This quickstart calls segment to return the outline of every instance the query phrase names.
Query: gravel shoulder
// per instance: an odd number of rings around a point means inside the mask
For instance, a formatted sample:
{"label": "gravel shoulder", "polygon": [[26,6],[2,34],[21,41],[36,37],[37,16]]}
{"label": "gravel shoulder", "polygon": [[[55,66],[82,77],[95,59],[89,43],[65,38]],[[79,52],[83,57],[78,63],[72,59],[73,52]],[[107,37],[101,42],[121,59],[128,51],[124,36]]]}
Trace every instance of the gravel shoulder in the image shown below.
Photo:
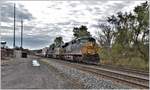
{"label": "gravel shoulder", "polygon": [[2,64],[1,67],[1,88],[4,89],[77,89],[81,88],[80,89],[84,88],[83,84],[77,80],[73,79],[66,75],[62,72],[61,72],[57,69],[52,66],[51,67],[41,62],[40,63],[40,67],[33,67],[32,64],[32,60],[35,59],[39,59],[34,57],[30,57],[28,58],[15,58],[12,63],[12,60],[11,62],[7,62],[7,64]]}
{"label": "gravel shoulder", "polygon": [[84,71],[82,71],[70,66],[68,66],[62,63],[71,63],[69,62],[64,61],[53,59],[40,59],[40,61],[48,65],[48,66],[56,68],[57,70],[65,74],[65,76],[66,76],[70,77],[74,79],[80,83],[83,83],[84,88],[87,89],[131,89],[131,87],[121,84],[117,83],[114,83],[113,81],[106,79],[102,77],[99,77],[91,73],[88,73]]}

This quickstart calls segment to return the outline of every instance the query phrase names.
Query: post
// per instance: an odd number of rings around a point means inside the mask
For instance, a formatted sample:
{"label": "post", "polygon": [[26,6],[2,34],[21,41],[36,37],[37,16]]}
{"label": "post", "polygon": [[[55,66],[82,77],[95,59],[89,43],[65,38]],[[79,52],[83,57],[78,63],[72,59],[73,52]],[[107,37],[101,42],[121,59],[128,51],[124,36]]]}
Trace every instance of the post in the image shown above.
{"label": "post", "polygon": [[21,49],[23,49],[23,21],[21,17]]}
{"label": "post", "polygon": [[16,5],[14,3],[14,35],[13,39],[14,43],[13,41],[13,46],[15,49],[15,7]]}

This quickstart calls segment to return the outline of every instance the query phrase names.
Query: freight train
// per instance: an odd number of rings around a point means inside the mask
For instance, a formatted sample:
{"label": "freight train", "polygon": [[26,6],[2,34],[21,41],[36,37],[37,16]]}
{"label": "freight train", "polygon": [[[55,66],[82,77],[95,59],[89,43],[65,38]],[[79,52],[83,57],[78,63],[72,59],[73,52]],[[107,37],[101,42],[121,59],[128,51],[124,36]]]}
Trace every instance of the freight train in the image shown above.
{"label": "freight train", "polygon": [[98,64],[100,62],[100,58],[98,54],[99,48],[97,44],[95,39],[92,37],[80,37],[82,38],[75,39],[69,42],[65,43],[59,47],[51,48],[48,49],[46,55],[46,57],[59,59],[64,60],[79,62],[81,62],[91,64]]}

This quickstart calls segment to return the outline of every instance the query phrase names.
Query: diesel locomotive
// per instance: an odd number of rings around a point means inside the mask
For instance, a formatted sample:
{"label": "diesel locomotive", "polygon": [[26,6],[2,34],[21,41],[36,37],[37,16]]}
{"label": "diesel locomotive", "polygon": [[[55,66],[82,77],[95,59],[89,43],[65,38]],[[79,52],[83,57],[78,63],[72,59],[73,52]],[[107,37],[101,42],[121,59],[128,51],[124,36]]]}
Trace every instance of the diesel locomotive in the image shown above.
{"label": "diesel locomotive", "polygon": [[82,38],[75,39],[69,42],[65,43],[59,47],[51,48],[48,49],[46,55],[46,57],[59,59],[64,60],[79,62],[81,62],[91,64],[96,64],[100,63],[100,58],[98,54],[99,48],[97,44],[95,39],[92,37],[80,37]]}

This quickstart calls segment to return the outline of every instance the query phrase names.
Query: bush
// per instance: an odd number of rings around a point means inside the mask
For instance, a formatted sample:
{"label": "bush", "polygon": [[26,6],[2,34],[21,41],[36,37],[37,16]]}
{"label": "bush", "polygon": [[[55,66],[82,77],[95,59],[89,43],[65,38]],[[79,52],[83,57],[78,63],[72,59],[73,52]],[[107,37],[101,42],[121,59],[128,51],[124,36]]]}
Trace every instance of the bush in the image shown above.
{"label": "bush", "polygon": [[104,64],[109,64],[117,66],[120,66],[132,68],[145,70],[149,70],[149,65],[148,61],[146,61],[142,58],[140,54],[136,49],[130,48],[123,49],[121,46],[122,45],[116,44],[118,45],[114,45],[111,49],[105,48],[101,48],[99,52],[99,54],[101,58],[101,63]]}

